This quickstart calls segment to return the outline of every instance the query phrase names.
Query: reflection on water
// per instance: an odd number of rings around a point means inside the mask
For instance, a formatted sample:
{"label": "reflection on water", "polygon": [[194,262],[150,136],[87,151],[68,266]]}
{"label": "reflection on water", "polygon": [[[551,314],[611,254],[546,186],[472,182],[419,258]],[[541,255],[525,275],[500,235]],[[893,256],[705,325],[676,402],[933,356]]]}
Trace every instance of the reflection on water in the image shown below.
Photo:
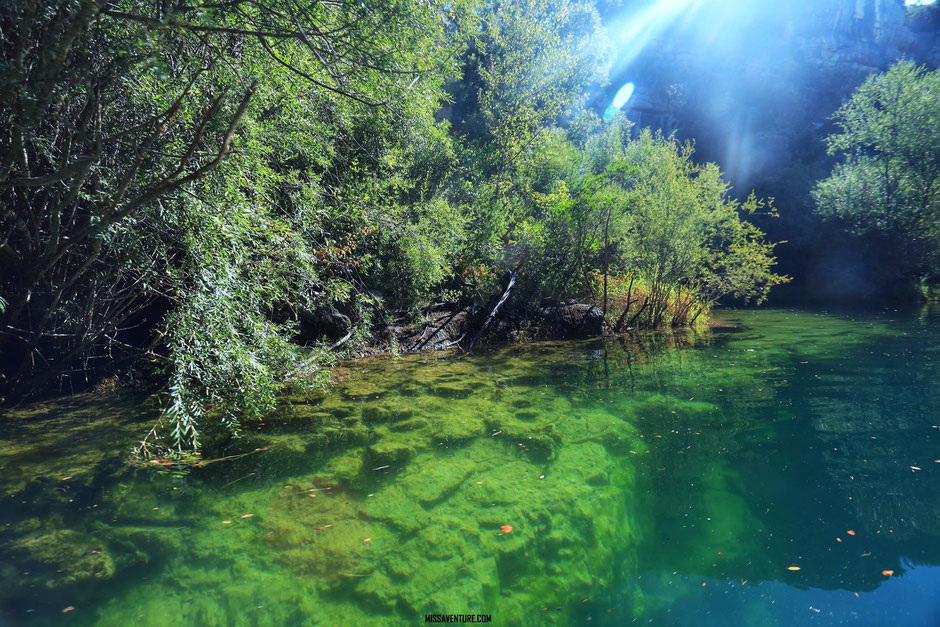
{"label": "reflection on water", "polygon": [[722,313],[729,323],[707,332],[515,347],[473,357],[431,355],[354,364],[323,399],[286,398],[283,409],[232,441],[217,441],[205,452],[208,458],[269,446],[269,450],[176,477],[129,469],[123,459],[153,418],[140,399],[80,397],[17,409],[0,426],[0,624],[40,624],[64,618],[79,624],[346,624],[415,624],[427,613],[489,613],[497,624],[831,625],[938,624],[940,618],[940,334],[935,311],[846,314],[771,310]]}

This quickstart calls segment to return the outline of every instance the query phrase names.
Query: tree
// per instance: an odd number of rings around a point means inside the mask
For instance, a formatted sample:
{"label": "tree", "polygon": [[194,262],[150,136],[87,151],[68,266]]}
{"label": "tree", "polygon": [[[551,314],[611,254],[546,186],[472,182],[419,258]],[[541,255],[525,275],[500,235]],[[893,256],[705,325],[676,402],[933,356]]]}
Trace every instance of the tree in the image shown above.
{"label": "tree", "polygon": [[936,281],[940,272],[940,69],[932,72],[909,61],[900,61],[886,72],[870,76],[856,92],[833,116],[839,131],[827,137],[829,153],[843,158],[829,177],[819,182],[814,192],[818,210],[824,216],[841,219],[850,231],[857,234],[877,234],[886,238],[894,249],[899,273],[908,276],[921,276]]}
{"label": "tree", "polygon": [[766,243],[762,232],[743,218],[758,211],[773,213],[772,205],[751,195],[743,204],[731,197],[729,184],[723,180],[719,168],[714,163],[698,164],[693,161],[694,148],[690,143],[681,144],[671,137],[663,137],[644,130],[626,147],[624,159],[630,166],[630,176],[626,180],[632,225],[625,244],[633,268],[646,284],[649,324],[654,327],[664,323],[668,311],[674,326],[693,321],[705,310],[720,299],[729,296],[748,302],[762,302],[772,287],[787,279],[773,273],[773,244]]}
{"label": "tree", "polygon": [[[120,0],[14,0],[0,5],[1,86],[7,96],[0,101],[0,295],[10,303],[0,315],[0,385],[5,395],[23,395],[78,368],[80,376],[117,351],[143,352],[161,364],[169,382],[167,407],[177,449],[196,445],[199,420],[208,406],[221,405],[223,421],[233,427],[271,407],[283,384],[323,381],[324,353],[304,354],[291,342],[298,310],[345,298],[362,284],[348,243],[379,228],[369,221],[431,176],[415,177],[423,148],[413,138],[442,136],[434,115],[466,39],[461,24],[470,3],[373,0],[351,3],[248,1],[171,4]],[[373,202],[357,194],[364,182],[386,197]],[[129,344],[127,333],[142,335]]]}
{"label": "tree", "polygon": [[465,258],[514,268],[520,261],[511,244],[513,233],[532,209],[529,178],[549,140],[546,133],[563,119],[577,112],[583,104],[588,86],[605,82],[611,49],[592,0],[497,0],[482,12],[481,31],[464,58],[464,73],[460,84],[452,86],[455,101],[450,113],[455,132],[463,139],[461,155],[464,187],[455,191],[457,201],[470,207],[471,219],[478,227],[468,247]]}
{"label": "tree", "polygon": [[[547,293],[564,297],[586,295],[603,305],[607,303],[609,275],[627,278],[626,310],[630,307],[634,284],[642,288],[643,298],[632,322],[649,326],[690,324],[713,304],[725,296],[759,304],[771,288],[787,279],[772,272],[774,244],[765,242],[763,233],[745,219],[758,212],[774,213],[771,204],[752,195],[742,203],[734,199],[716,164],[695,164],[692,145],[643,130],[631,139],[631,124],[621,115],[605,125],[579,124],[570,135],[558,130],[552,133],[536,169],[530,176],[532,210],[521,224],[516,242],[533,277],[525,280]],[[596,296],[590,277],[600,270],[602,295]],[[627,311],[622,311],[613,327],[622,327]],[[585,135],[581,127],[596,129]]]}

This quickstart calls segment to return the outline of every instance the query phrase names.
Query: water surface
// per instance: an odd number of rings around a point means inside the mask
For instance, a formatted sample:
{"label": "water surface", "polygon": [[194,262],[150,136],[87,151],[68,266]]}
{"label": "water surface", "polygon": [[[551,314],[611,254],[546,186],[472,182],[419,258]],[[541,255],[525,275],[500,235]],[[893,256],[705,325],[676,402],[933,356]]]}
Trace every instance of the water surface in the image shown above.
{"label": "water surface", "polygon": [[710,331],[513,347],[474,356],[438,355],[370,360],[339,370],[335,387],[321,399],[293,398],[261,424],[248,425],[239,440],[215,443],[204,452],[207,459],[270,448],[183,474],[160,474],[126,465],[127,453],[154,420],[149,403],[132,395],[82,396],[19,408],[0,423],[0,624],[198,625],[419,624],[427,613],[490,613],[494,624],[817,625],[940,625],[940,312],[920,310],[856,314],[777,310],[721,312],[727,323]]}

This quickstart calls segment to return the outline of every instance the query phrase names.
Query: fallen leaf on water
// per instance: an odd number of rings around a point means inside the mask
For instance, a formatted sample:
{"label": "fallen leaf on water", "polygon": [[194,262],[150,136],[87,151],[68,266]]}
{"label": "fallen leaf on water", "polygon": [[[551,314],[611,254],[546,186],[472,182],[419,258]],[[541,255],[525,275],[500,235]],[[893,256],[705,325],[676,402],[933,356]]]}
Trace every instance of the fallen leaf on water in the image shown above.
{"label": "fallen leaf on water", "polygon": [[882,571],[882,575],[888,577],[892,576],[894,573],[894,571],[892,570],[887,569]]}
{"label": "fallen leaf on water", "polygon": [[250,514],[247,514],[240,516],[240,519],[246,519],[254,516],[254,514],[252,513],[248,513]]}
{"label": "fallen leaf on water", "polygon": [[513,528],[512,526],[507,524],[508,525],[503,525],[499,528],[502,532],[507,534],[512,532]]}
{"label": "fallen leaf on water", "polygon": [[853,536],[857,534],[853,531],[855,530],[847,530],[846,534]]}
{"label": "fallen leaf on water", "polygon": [[798,571],[802,568],[796,565],[792,565],[787,567],[787,570],[792,571]]}
{"label": "fallen leaf on water", "polygon": [[66,606],[62,611],[62,613],[67,613],[76,609],[74,606]]}

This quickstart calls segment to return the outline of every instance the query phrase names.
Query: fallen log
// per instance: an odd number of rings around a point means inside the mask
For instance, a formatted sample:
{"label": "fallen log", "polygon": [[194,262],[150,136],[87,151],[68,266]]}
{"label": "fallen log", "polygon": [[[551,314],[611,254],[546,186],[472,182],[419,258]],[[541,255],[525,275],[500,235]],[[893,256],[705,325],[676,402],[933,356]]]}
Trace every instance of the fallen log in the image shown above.
{"label": "fallen log", "polygon": [[517,273],[513,272],[510,277],[507,287],[499,300],[493,308],[481,327],[473,337],[467,347],[466,352],[471,352],[476,341],[484,334],[502,306],[508,298],[516,282],[517,277]]}

